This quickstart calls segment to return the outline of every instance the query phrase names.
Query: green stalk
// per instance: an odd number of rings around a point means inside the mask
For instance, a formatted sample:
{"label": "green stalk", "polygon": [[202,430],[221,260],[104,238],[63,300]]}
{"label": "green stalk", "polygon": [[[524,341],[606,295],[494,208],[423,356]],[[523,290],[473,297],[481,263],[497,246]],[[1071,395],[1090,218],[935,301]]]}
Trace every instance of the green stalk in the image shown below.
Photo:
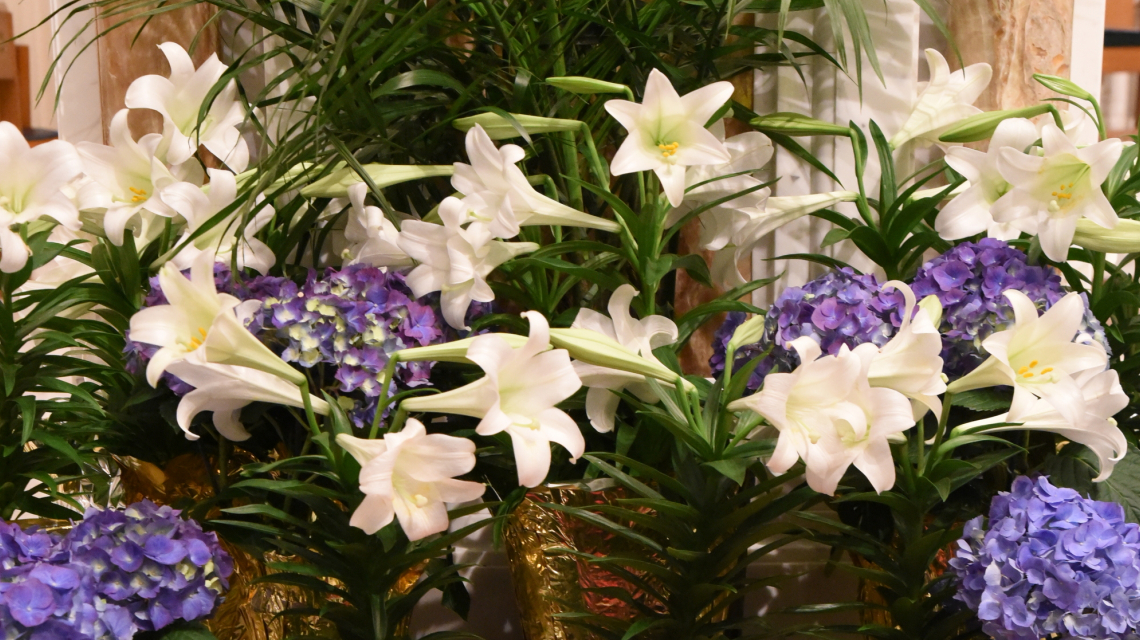
{"label": "green stalk", "polygon": [[949,416],[954,394],[948,392],[944,395],[943,400],[942,410],[936,432],[933,446],[931,452],[931,458],[937,457],[937,452],[943,440],[948,427]]}
{"label": "green stalk", "polygon": [[399,359],[398,360],[398,353],[390,356],[388,362],[382,372],[381,394],[378,397],[378,402],[377,409],[372,422],[369,436],[370,440],[378,437],[380,422],[385,409],[387,408],[390,386],[394,376],[394,371]]}
{"label": "green stalk", "polygon": [[312,406],[309,388],[309,383],[307,379],[301,383],[301,393],[306,416],[311,433],[315,436],[320,435],[321,432]]}

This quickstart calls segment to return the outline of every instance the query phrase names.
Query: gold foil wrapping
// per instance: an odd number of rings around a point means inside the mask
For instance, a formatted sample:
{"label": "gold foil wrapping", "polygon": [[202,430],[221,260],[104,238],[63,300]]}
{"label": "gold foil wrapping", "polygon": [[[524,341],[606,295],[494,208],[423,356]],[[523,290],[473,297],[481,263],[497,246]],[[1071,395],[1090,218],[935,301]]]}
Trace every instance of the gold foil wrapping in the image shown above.
{"label": "gold foil wrapping", "polygon": [[[664,611],[664,605],[648,594],[604,569],[566,551],[570,550],[595,556],[613,555],[638,556],[654,562],[645,549],[628,540],[586,523],[566,513],[543,505],[547,503],[580,507],[595,504],[615,504],[616,500],[628,497],[622,488],[591,489],[583,485],[541,487],[531,492],[512,515],[504,531],[504,539],[522,621],[522,628],[528,640],[594,640],[598,637],[581,627],[565,623],[556,616],[561,613],[585,611],[622,620],[631,620],[639,616],[633,606],[622,600],[588,591],[593,588],[615,587],[630,594],[638,602],[656,611]],[[648,582],[655,582],[651,576],[643,575]]]}

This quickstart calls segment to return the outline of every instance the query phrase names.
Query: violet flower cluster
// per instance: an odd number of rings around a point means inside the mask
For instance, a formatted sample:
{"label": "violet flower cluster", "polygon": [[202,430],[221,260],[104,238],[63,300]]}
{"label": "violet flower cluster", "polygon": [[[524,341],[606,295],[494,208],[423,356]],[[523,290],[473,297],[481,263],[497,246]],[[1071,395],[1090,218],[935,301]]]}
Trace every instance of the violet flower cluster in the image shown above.
{"label": "violet flower cluster", "polygon": [[[228,293],[243,301],[260,300],[263,306],[251,316],[246,327],[288,361],[310,368],[326,365],[332,367],[326,386],[335,385],[341,394],[350,394],[355,406],[348,413],[357,427],[370,425],[383,390],[382,374],[393,351],[443,342],[457,337],[442,323],[436,295],[417,300],[400,272],[382,270],[368,265],[351,265],[339,270],[330,269],[322,276],[311,270],[303,285],[288,278],[268,276],[234,278],[225,264],[215,264],[215,282],[218,291]],[[397,364],[388,394],[427,384],[434,363],[414,362]],[[139,371],[158,348],[129,342],[127,349],[132,370]],[[156,278],[151,280],[151,292],[145,302],[147,306],[167,303]],[[188,385],[168,374],[162,379],[179,396],[191,390]],[[469,317],[481,314],[486,309],[474,304]]]}
{"label": "violet flower cluster", "polygon": [[[799,358],[788,344],[799,337],[810,336],[819,342],[824,353],[834,355],[845,345],[852,347],[868,342],[882,346],[893,336],[901,320],[899,314],[903,301],[902,295],[895,291],[883,291],[875,275],[859,275],[848,267],[829,272],[803,286],[786,288],[767,313],[763,335],[758,343],[744,347],[737,352],[736,363],[737,367],[770,350],[768,354],[757,366],[748,383],[748,389],[754,391],[760,387],[765,376],[774,369],[787,372],[799,365]],[[735,330],[745,319],[744,313],[731,313],[715,334],[713,355],[709,362],[715,376],[724,370],[727,344]]]}
{"label": "violet flower cluster", "polygon": [[1053,487],[1046,478],[1018,477],[1009,492],[1001,492],[992,500],[988,526],[984,528],[980,516],[967,523],[955,558],[949,564],[960,585],[955,597],[977,612],[985,633],[999,640],[1035,640],[1052,636],[1118,640],[1135,637],[1140,621],[1140,526],[1125,522],[1121,505],[1082,498],[1075,490]]}
{"label": "violet flower cluster", "polygon": [[[1014,321],[1012,309],[1002,293],[1009,289],[1019,290],[1036,303],[1039,311],[1045,311],[1069,292],[1062,286],[1061,275],[1049,268],[1028,265],[1026,254],[1000,240],[987,238],[976,242],[963,243],[923,265],[910,284],[919,300],[929,295],[936,295],[943,305],[942,323],[944,371],[951,377],[958,377],[972,371],[988,357],[981,348],[981,342],[994,333],[1008,328]],[[1109,349],[1103,329],[1086,304],[1086,311],[1080,334],[1085,338],[1099,342]]]}
{"label": "violet flower cluster", "polygon": [[137,632],[160,630],[179,620],[191,622],[207,618],[217,605],[232,572],[232,560],[219,545],[216,534],[204,532],[197,523],[179,518],[179,512],[144,500],[121,511],[89,509],[82,519],[63,537],[32,527],[25,531],[16,524],[0,522],[0,639],[27,638],[35,640],[130,640]]}

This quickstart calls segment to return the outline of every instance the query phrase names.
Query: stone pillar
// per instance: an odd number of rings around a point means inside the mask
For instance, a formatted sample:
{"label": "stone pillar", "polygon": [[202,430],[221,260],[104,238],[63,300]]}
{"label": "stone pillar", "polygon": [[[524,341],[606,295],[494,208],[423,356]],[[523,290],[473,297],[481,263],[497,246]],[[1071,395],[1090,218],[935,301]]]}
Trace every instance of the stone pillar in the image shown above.
{"label": "stone pillar", "polygon": [[[987,61],[993,68],[993,81],[975,104],[983,110],[1010,109],[1033,105],[1053,94],[1033,79],[1035,72],[1069,78],[1072,58],[1072,33],[1074,14],[1074,0],[950,0],[949,4],[949,25],[965,65]],[[951,50],[946,56],[953,69],[959,67],[958,61]]]}
{"label": "stone pillar", "polygon": [[[101,15],[98,20],[99,32],[107,32],[98,39],[100,95],[104,137],[106,142],[110,123],[114,115],[125,106],[124,102],[127,89],[135,78],[150,74],[168,75],[170,66],[156,45],[166,42],[175,42],[190,50],[191,44],[195,45],[190,57],[199,65],[217,50],[217,32],[209,23],[216,10],[210,5],[203,3],[149,17],[129,18],[152,7],[145,7],[127,14]],[[146,133],[162,131],[161,119],[156,113],[140,110],[130,115],[131,129],[136,138]]]}

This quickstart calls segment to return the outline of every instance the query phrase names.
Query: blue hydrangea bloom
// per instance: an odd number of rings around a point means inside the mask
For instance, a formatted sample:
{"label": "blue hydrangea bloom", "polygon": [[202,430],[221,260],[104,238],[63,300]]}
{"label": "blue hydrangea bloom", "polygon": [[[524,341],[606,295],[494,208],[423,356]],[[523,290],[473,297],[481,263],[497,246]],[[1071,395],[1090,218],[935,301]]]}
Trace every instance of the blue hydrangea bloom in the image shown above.
{"label": "blue hydrangea bloom", "polygon": [[232,560],[220,546],[216,534],[204,532],[196,522],[180,519],[178,511],[143,501],[120,511],[92,509],[63,537],[32,527],[24,531],[17,524],[0,522],[0,638],[30,638],[37,640],[130,640],[137,632],[161,629],[179,620],[194,621],[210,616],[226,588],[233,569]]}
{"label": "blue hydrangea bloom", "polygon": [[[770,353],[759,363],[748,384],[748,388],[753,391],[759,388],[765,375],[775,368],[786,372],[798,366],[800,360],[788,344],[799,337],[810,336],[819,342],[824,353],[835,355],[843,344],[852,347],[868,342],[882,346],[893,336],[901,320],[899,315],[903,302],[903,296],[895,291],[883,291],[875,275],[858,275],[850,267],[831,271],[801,287],[790,287],[784,290],[767,313],[763,335],[758,343],[743,348],[737,352],[736,367],[771,349]],[[744,321],[745,313],[731,313],[717,332],[714,341],[714,352],[709,364],[715,376],[724,370],[727,344],[736,328]]]}
{"label": "blue hydrangea bloom", "polygon": [[1034,640],[1055,636],[1118,640],[1135,637],[1140,621],[1140,526],[1125,522],[1121,505],[1082,498],[1075,490],[1053,487],[1046,478],[1018,477],[1009,492],[1002,492],[993,498],[987,527],[980,516],[967,523],[955,558],[949,562],[959,584],[955,598],[967,604],[983,622],[983,631],[998,640]]}
{"label": "blue hydrangea bloom", "polygon": [[[1013,323],[1013,312],[1002,292],[1010,289],[1019,290],[1035,302],[1040,312],[1046,310],[1068,293],[1062,284],[1061,276],[1050,268],[1027,265],[1027,255],[1001,240],[987,238],[979,241],[963,243],[923,265],[910,284],[919,300],[930,295],[937,296],[944,308],[942,323],[944,371],[951,377],[958,377],[973,370],[987,357],[980,343],[994,333],[1005,329]],[[1103,329],[1086,305],[1086,312],[1080,333],[1108,348]]]}

